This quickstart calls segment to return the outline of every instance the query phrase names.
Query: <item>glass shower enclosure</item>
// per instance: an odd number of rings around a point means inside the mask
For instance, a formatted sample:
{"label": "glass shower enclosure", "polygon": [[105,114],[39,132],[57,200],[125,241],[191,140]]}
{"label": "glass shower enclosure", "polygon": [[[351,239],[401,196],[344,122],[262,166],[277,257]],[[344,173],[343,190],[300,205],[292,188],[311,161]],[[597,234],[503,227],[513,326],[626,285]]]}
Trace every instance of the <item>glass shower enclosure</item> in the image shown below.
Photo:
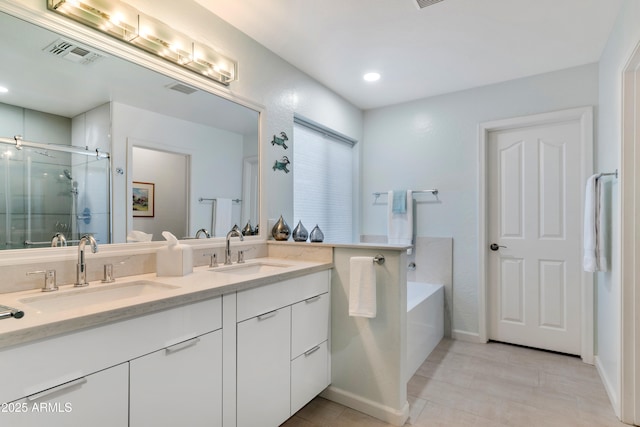
{"label": "glass shower enclosure", "polygon": [[[51,246],[64,240],[69,245],[77,244],[82,235],[91,234],[100,243],[110,243],[110,163],[108,153],[84,150],[74,147],[51,144],[33,143],[14,138],[0,138],[0,249],[18,249]],[[62,234],[64,239],[60,238],[58,233]]]}

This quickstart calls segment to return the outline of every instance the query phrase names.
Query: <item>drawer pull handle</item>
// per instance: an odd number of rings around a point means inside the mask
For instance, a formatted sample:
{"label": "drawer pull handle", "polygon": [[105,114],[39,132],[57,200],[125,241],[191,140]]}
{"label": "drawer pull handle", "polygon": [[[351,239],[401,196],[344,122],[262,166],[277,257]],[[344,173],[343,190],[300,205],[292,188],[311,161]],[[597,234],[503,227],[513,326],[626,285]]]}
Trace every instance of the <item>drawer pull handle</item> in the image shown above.
{"label": "drawer pull handle", "polygon": [[305,300],[306,303],[312,303],[319,300],[321,297],[321,295],[317,295],[317,296],[312,297]]}
{"label": "drawer pull handle", "polygon": [[305,357],[307,357],[314,353],[320,349],[320,347],[319,345],[312,348],[304,353]]}
{"label": "drawer pull handle", "polygon": [[260,321],[265,320],[274,316],[277,315],[278,311],[279,310],[273,310],[275,311],[268,312],[257,316],[258,320]]}
{"label": "drawer pull handle", "polygon": [[168,355],[193,346],[197,344],[200,340],[200,339],[201,338],[197,337],[196,338],[180,343],[174,345],[166,348],[165,351],[167,355]]}
{"label": "drawer pull handle", "polygon": [[84,377],[77,379],[53,388],[48,389],[41,392],[37,393],[27,396],[28,401],[34,401],[44,397],[53,393],[56,393],[72,387],[86,383],[87,379]]}

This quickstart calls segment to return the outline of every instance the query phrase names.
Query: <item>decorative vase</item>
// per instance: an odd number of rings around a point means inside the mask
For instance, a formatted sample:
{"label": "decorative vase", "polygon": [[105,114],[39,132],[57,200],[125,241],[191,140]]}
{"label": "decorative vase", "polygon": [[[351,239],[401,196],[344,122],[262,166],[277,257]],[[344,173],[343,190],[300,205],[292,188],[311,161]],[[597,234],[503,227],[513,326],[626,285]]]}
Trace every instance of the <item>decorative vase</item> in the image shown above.
{"label": "decorative vase", "polygon": [[272,229],[272,235],[275,240],[282,241],[287,241],[290,236],[291,232],[289,227],[281,215],[278,221]]}
{"label": "decorative vase", "polygon": [[248,221],[244,228],[242,230],[242,234],[245,236],[250,236],[255,234],[255,232],[253,228],[251,226],[250,221]]}
{"label": "decorative vase", "polygon": [[321,242],[324,240],[324,236],[318,225],[316,225],[313,229],[310,234],[310,241],[313,242]]}
{"label": "decorative vase", "polygon": [[309,236],[309,234],[306,228],[302,225],[301,220],[294,229],[292,233],[293,240],[297,242],[306,242]]}

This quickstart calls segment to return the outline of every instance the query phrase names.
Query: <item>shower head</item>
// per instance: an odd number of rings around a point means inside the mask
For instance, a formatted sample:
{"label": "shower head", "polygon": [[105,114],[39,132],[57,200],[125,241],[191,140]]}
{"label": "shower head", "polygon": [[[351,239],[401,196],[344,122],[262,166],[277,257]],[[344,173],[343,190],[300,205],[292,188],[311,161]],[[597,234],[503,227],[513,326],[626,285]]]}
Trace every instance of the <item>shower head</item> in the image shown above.
{"label": "shower head", "polygon": [[73,179],[71,173],[68,169],[64,169],[63,174],[64,172],[65,177],[70,180],[72,180]]}

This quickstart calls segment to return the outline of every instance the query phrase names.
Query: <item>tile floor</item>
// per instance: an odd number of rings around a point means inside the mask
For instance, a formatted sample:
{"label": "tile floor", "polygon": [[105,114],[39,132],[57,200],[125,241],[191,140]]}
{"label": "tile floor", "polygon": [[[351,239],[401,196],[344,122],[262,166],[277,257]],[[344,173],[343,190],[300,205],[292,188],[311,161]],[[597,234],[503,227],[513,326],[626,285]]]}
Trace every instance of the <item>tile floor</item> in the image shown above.
{"label": "tile floor", "polygon": [[[444,339],[408,383],[408,398],[410,405],[410,417],[405,426],[432,427],[484,426],[499,427],[511,426],[526,427],[601,427],[626,426],[616,418],[595,367],[583,363],[578,358],[497,343],[475,344]],[[318,397],[293,416],[281,427],[386,427],[390,425],[325,399]]]}

